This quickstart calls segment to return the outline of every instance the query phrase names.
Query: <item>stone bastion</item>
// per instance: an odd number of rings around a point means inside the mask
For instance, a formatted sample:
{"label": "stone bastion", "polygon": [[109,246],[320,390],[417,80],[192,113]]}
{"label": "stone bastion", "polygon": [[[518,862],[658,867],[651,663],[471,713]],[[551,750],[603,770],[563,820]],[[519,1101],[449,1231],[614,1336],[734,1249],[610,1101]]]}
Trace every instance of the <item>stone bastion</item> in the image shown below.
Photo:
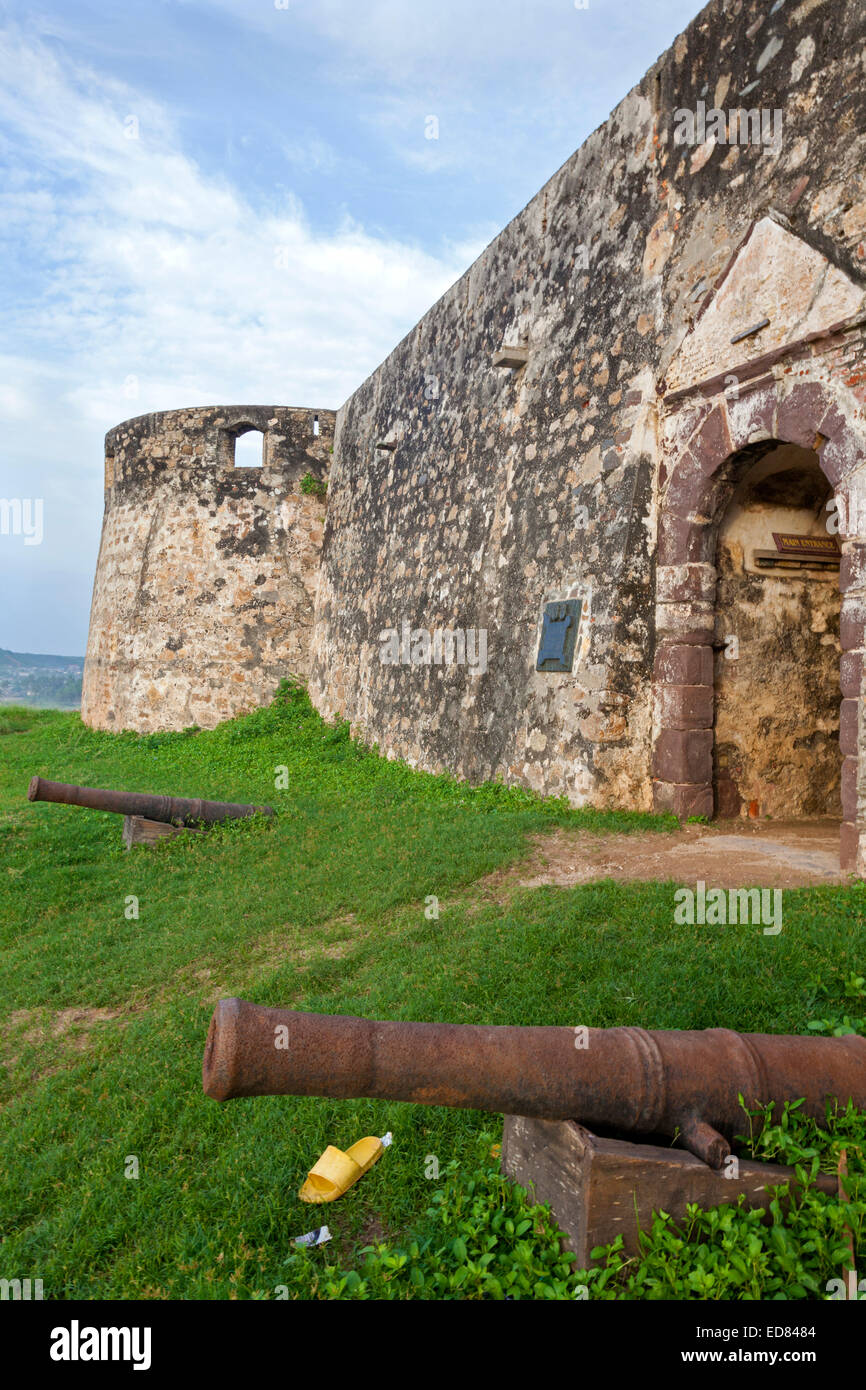
{"label": "stone bastion", "polygon": [[[105,512],[93,594],[82,703],[83,722],[95,728],[148,731],[209,726],[267,703],[282,676],[307,674],[324,520],[323,500],[300,486],[305,477],[325,482],[333,449],[335,412],[279,406],[211,406],[152,413],[126,421],[107,433],[105,447]],[[262,443],[260,466],[236,465],[236,440],[256,430]]]}

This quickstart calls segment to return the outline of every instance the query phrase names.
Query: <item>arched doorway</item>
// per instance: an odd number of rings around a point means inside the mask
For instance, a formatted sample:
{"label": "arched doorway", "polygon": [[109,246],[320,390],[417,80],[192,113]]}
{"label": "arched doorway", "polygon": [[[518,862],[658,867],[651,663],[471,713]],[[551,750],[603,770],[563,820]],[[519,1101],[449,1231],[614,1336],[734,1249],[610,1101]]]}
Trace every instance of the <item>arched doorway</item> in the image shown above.
{"label": "arched doorway", "polygon": [[715,708],[713,762],[714,816],[770,817],[775,821],[841,817],[841,755],[839,747],[840,594],[837,543],[827,524],[833,522],[832,491],[815,451],[773,441],[741,451],[728,465],[733,493],[719,522],[716,555],[714,670]]}
{"label": "arched doorway", "polygon": [[[748,540],[755,512],[776,506],[784,516],[823,508],[814,529],[826,531],[825,517],[837,518],[841,556],[838,648],[831,655],[840,663],[839,754],[830,754],[828,733],[835,733],[835,718],[826,715],[829,649],[835,638],[828,580],[821,585],[828,637],[812,699],[822,702],[821,763],[828,785],[820,795],[821,814],[831,814],[837,803],[842,815],[841,864],[848,871],[863,873],[860,839],[864,820],[858,793],[859,716],[866,612],[866,542],[861,538],[866,511],[866,446],[851,422],[857,409],[844,410],[833,392],[823,383],[765,379],[750,389],[741,386],[735,396],[693,401],[677,410],[677,425],[667,436],[678,441],[675,455],[661,466],[657,568],[654,743],[652,768],[654,805],[684,815],[716,815],[717,799],[730,798],[720,809],[730,810],[734,797],[726,783],[723,739],[716,748],[716,666],[723,658],[713,649],[727,634],[718,632],[717,618],[724,620],[726,603],[742,604],[752,581],[726,572],[727,556],[738,543],[748,554],[761,548]],[[773,787],[759,748],[745,776],[762,782],[771,801],[785,789]],[[798,750],[797,794],[807,806],[808,746]],[[786,730],[777,719],[768,726],[776,740],[777,765],[781,765]],[[780,625],[794,590],[781,600],[776,586],[777,614]],[[755,746],[760,729],[743,734]],[[833,801],[837,761],[839,802]],[[773,485],[771,477],[788,472],[789,477]],[[833,505],[828,513],[825,500],[832,489]],[[732,726],[723,713],[721,733]]]}

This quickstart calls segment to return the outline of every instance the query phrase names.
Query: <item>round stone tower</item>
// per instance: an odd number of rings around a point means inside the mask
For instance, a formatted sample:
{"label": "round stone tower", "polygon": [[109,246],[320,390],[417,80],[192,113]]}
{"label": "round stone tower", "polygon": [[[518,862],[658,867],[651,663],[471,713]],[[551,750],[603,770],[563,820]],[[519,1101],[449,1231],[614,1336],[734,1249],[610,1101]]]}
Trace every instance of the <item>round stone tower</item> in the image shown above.
{"label": "round stone tower", "polygon": [[[282,676],[307,674],[325,509],[323,497],[300,486],[306,474],[319,484],[326,480],[332,451],[335,415],[332,411],[269,406],[217,406],[153,413],[121,423],[106,435],[104,520],[93,595],[82,701],[83,722],[100,729],[149,731],[211,726],[268,702]],[[255,430],[262,441],[254,466],[241,466],[235,455],[237,439]]]}

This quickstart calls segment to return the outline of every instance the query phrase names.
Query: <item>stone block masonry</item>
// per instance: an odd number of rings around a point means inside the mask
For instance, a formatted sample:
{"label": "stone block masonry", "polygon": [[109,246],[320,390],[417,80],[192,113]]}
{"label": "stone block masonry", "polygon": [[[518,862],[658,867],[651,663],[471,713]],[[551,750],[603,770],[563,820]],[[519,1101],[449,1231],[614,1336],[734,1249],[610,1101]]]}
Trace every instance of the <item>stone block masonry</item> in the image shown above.
{"label": "stone block masonry", "polygon": [[[85,666],[82,717],[92,727],[149,731],[209,726],[267,703],[282,676],[306,676],[325,513],[323,502],[299,489],[305,473],[324,481],[330,468],[335,414],[331,411],[265,406],[232,406],[178,410],[142,416],[115,427],[106,437],[105,513]],[[262,434],[262,467],[235,467],[235,439],[252,429]]]}
{"label": "stone block masonry", "polygon": [[[329,514],[314,632],[311,694],[325,715],[347,717],[362,736],[420,768],[451,771],[474,780],[495,776],[584,804],[713,813],[713,651],[721,496],[703,483],[730,453],[776,439],[819,448],[828,485],[847,475],[865,434],[862,329],[866,240],[866,12],[860,0],[715,0],[338,412]],[[462,668],[394,666],[379,661],[379,634],[403,618],[419,628],[486,628],[488,672],[479,678]],[[774,112],[774,140],[677,143],[677,112],[713,108]],[[544,604],[571,597],[582,599],[581,636],[571,672],[535,671]],[[848,774],[848,820],[858,809],[866,782]],[[842,635],[842,651],[863,647],[858,634]],[[771,397],[753,388],[760,377],[774,380]],[[847,747],[857,720],[853,709],[845,719]],[[754,593],[780,582],[756,577]],[[705,504],[706,540],[695,518]],[[811,408],[802,393],[815,382]]]}
{"label": "stone block masonry", "polygon": [[[108,435],[105,524],[85,677],[84,718],[102,727],[171,728],[212,723],[267,700],[281,674],[308,674],[311,699],[324,716],[348,718],[356,734],[415,766],[479,781],[493,776],[585,806],[671,809],[682,815],[843,815],[842,866],[866,874],[866,736],[862,658],[866,643],[866,10],[859,0],[712,0],[619,105],[334,416],[286,409],[234,407],[143,417]],[[842,567],[773,566],[774,534],[837,536]],[[436,634],[483,634],[484,661],[425,659]],[[232,433],[250,424],[266,431],[263,469],[231,469]],[[544,613],[572,613],[577,628],[557,660],[538,660]],[[334,438],[325,528],[321,503],[298,492],[299,474],[326,468]]]}

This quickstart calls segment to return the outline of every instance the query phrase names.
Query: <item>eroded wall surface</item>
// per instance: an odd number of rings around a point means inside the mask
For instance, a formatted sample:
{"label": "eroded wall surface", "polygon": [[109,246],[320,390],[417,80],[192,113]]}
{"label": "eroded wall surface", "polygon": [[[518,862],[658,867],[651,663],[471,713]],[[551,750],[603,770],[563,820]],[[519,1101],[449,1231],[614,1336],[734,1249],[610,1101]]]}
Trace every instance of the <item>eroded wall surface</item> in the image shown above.
{"label": "eroded wall surface", "polygon": [[[299,489],[305,473],[324,479],[331,460],[334,414],[330,411],[247,406],[198,408],[146,415],[119,425],[106,436],[105,515],[93,597],[81,717],[94,728],[152,730],[207,727],[268,702],[281,677],[307,674],[325,504]],[[264,434],[263,467],[233,467],[233,439],[250,424]]]}
{"label": "eroded wall surface", "polygon": [[715,687],[715,758],[716,810],[722,817],[748,813],[780,820],[841,815],[840,688],[840,599],[838,565],[824,570],[779,557],[771,570],[761,567],[774,548],[774,534],[809,536],[826,543],[830,486],[813,452],[786,446],[771,452],[743,478],[720,529],[717,564]]}
{"label": "eroded wall surface", "polygon": [[[669,366],[677,389],[688,391],[718,368],[720,339],[674,358],[751,227],[771,214],[821,263],[827,294],[815,295],[813,273],[793,264],[787,288],[782,255],[777,289],[784,299],[811,275],[803,311],[785,341],[826,325],[862,299],[866,228],[866,14],[859,0],[808,0],[780,5],[715,1],[702,12],[657,64],[341,409],[338,420],[311,671],[312,698],[325,714],[346,716],[363,736],[416,765],[478,779],[495,776],[595,805],[651,806],[652,668],[656,636],[656,533],[664,489],[662,432]],[[410,631],[486,630],[486,671],[459,664],[382,663],[382,634],[408,623]],[[677,111],[705,107],[781,111],[781,137],[772,143],[673,143]],[[584,603],[581,657],[570,674],[535,671],[544,603],[571,595]],[[843,409],[861,411],[865,391],[844,350],[834,367]],[[493,354],[514,344],[527,348],[525,367],[496,368]],[[732,366],[761,350],[761,336],[730,348]],[[751,305],[741,299],[739,329],[749,328]]]}

